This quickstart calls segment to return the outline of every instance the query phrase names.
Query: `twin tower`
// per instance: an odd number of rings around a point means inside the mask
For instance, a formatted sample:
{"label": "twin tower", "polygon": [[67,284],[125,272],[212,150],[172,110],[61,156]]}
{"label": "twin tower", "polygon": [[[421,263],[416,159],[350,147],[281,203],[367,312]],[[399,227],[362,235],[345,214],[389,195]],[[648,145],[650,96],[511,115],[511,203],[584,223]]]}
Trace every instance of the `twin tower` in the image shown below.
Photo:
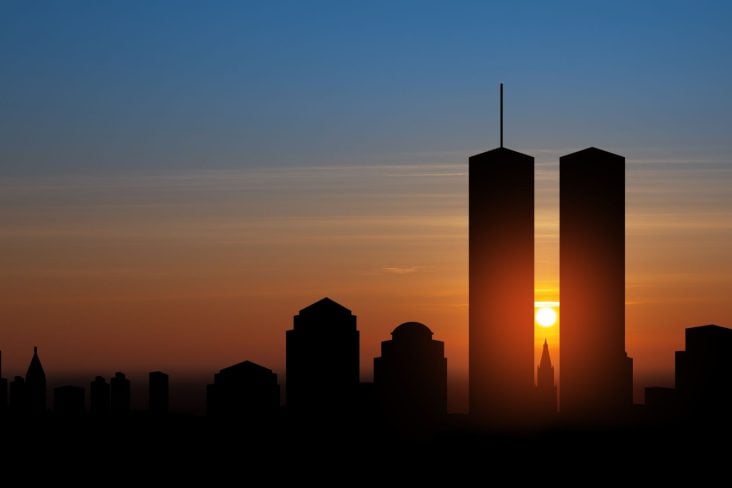
{"label": "twin tower", "polygon": [[[563,417],[589,419],[613,417],[624,413],[632,405],[632,361],[625,352],[625,158],[593,147],[560,158],[560,411]],[[470,413],[476,420],[497,424],[530,419],[535,410],[534,363],[534,158],[503,147],[501,135],[501,147],[469,158],[469,339]]]}

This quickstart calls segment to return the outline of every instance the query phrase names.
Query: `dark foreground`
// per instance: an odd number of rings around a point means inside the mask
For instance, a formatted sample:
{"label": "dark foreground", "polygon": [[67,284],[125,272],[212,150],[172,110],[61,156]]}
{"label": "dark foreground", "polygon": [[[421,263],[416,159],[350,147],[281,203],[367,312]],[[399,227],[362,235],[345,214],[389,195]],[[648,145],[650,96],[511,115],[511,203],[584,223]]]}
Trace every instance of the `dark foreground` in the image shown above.
{"label": "dark foreground", "polygon": [[406,432],[398,426],[353,425],[282,421],[253,425],[195,417],[130,417],[121,419],[59,418],[1,420],[3,471],[81,485],[131,482],[213,486],[258,486],[288,482],[337,484],[345,486],[399,481],[450,482],[450,486],[472,484],[501,486],[533,483],[588,486],[643,482],[657,484],[687,479],[697,485],[730,483],[732,459],[732,428],[717,422],[668,422],[594,427],[560,426],[502,431],[477,430],[464,418],[457,416],[433,431]]}

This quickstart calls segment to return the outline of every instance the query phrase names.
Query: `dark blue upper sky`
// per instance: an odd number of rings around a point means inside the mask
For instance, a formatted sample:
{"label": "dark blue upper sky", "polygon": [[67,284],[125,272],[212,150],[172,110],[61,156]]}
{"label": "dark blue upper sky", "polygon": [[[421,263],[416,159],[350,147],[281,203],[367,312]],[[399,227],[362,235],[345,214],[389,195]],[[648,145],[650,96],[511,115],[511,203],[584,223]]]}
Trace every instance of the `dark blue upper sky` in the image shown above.
{"label": "dark blue upper sky", "polygon": [[506,82],[506,145],[519,149],[571,150],[593,144],[624,153],[667,155],[700,151],[707,159],[727,161],[732,150],[732,55],[732,6],[727,2],[540,2],[282,1],[275,2],[181,1],[4,1],[0,5],[0,159],[3,174],[93,171],[130,168],[198,168],[271,165],[463,160],[470,153],[497,145],[497,83]]}

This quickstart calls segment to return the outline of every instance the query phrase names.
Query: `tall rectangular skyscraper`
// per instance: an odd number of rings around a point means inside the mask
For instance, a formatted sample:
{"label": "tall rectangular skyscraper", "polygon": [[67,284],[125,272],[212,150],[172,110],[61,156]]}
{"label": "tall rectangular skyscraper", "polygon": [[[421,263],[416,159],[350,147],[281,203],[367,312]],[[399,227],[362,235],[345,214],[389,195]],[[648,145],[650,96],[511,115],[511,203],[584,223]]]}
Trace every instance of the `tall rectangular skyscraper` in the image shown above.
{"label": "tall rectangular skyscraper", "polygon": [[571,416],[593,417],[619,414],[632,404],[632,361],[625,352],[625,158],[596,148],[589,148],[560,158],[560,296],[561,310],[560,341],[560,409],[562,413]]}
{"label": "tall rectangular skyscraper", "polygon": [[477,421],[498,424],[521,420],[533,404],[534,371],[534,159],[530,156],[501,147],[469,158],[469,371],[470,413]]}

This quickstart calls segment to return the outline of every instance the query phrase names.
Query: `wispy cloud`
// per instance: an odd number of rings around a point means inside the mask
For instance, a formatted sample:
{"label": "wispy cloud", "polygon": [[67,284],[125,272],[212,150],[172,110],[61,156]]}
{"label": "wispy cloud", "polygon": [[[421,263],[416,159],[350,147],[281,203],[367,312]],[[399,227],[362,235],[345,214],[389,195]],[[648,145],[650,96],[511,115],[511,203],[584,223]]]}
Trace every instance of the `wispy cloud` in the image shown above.
{"label": "wispy cloud", "polygon": [[382,271],[388,274],[402,275],[415,273],[419,271],[420,268],[416,266],[410,267],[386,267],[382,268]]}

